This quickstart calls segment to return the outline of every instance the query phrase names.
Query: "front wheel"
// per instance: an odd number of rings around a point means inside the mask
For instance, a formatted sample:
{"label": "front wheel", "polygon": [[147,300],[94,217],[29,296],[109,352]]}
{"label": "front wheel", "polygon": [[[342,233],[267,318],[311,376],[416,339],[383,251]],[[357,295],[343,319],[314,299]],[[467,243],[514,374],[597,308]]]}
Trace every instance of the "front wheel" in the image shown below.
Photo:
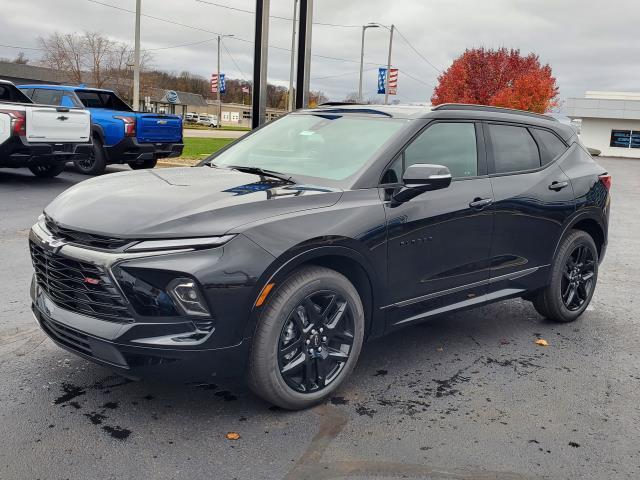
{"label": "front wheel", "polygon": [[573,230],[563,240],[557,252],[551,271],[551,283],[537,294],[533,300],[533,305],[540,314],[551,320],[559,322],[570,322],[578,318],[585,310],[591,301],[596,285],[598,273],[598,252],[594,241],[590,235],[583,231]]}
{"label": "front wheel", "polygon": [[251,389],[262,398],[285,409],[296,410],[309,407],[325,399],[340,386],[354,368],[362,346],[364,335],[364,313],[362,303],[357,291],[348,279],[336,271],[321,267],[309,266],[294,272],[272,295],[262,314],[254,336],[248,371],[248,382]]}
{"label": "front wheel", "polygon": [[140,162],[135,162],[133,161],[128,163],[131,169],[135,170],[142,169],[151,169],[155,167],[157,163],[157,159],[152,159],[150,160],[144,160]]}

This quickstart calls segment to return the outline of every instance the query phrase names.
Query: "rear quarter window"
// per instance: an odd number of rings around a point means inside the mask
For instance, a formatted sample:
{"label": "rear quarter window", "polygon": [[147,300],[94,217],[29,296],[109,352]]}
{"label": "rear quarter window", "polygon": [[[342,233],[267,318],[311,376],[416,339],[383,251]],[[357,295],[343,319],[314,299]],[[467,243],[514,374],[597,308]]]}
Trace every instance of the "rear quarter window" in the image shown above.
{"label": "rear quarter window", "polygon": [[555,159],[567,150],[568,147],[554,134],[548,131],[534,128],[531,131],[539,147],[540,151],[542,165],[546,165]]}
{"label": "rear quarter window", "polygon": [[509,173],[536,169],[541,166],[540,154],[536,143],[527,128],[523,127],[508,125],[488,124],[489,135],[493,151],[494,169],[494,173]]}

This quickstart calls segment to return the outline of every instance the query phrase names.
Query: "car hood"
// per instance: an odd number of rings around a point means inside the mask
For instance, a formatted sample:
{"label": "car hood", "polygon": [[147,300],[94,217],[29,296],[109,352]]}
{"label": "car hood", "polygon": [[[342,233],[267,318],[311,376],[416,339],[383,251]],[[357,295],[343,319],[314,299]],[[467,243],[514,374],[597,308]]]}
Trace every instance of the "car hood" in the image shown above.
{"label": "car hood", "polygon": [[299,211],[331,206],[338,201],[342,193],[339,189],[292,183],[273,178],[226,169],[203,167],[194,168],[186,167],[125,172],[105,175],[79,183],[59,195],[45,210],[45,214],[63,227],[90,233],[129,238],[170,238],[215,235],[222,235],[249,223]]}

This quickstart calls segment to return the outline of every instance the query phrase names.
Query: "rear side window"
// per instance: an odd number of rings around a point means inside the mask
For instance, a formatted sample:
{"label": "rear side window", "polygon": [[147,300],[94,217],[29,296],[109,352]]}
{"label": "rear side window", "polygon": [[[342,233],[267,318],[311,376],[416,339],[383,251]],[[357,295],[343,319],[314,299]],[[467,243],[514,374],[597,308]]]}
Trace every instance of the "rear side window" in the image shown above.
{"label": "rear side window", "polygon": [[566,151],[567,147],[556,135],[548,131],[533,128],[531,132],[534,136],[540,150],[542,165],[545,165],[549,163]]}
{"label": "rear side window", "polygon": [[37,104],[52,105],[59,106],[60,104],[63,92],[62,91],[38,88],[34,90],[32,98],[33,102]]}
{"label": "rear side window", "polygon": [[495,173],[506,173],[524,171],[539,168],[541,165],[540,156],[537,145],[530,133],[526,128],[517,126],[490,124],[488,128],[493,150],[494,166]]}
{"label": "rear side window", "polygon": [[454,178],[478,176],[478,161],[475,128],[474,123],[437,123],[427,128],[416,140],[407,147],[404,153],[404,162],[403,171],[409,166],[417,163],[442,165],[448,167]]}
{"label": "rear side window", "polygon": [[79,99],[86,108],[100,108],[121,111],[132,111],[130,107],[122,100],[118,96],[111,92],[94,91],[84,90],[76,90],[76,94]]}

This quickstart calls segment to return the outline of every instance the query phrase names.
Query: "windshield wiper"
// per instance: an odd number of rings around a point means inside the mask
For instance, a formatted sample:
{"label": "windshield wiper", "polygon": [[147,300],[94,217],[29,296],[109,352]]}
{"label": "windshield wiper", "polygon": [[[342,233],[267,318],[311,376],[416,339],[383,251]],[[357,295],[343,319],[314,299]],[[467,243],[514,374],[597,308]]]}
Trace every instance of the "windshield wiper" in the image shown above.
{"label": "windshield wiper", "polygon": [[270,170],[266,170],[258,167],[244,166],[228,166],[228,168],[236,170],[247,173],[251,173],[275,178],[283,180],[288,182],[295,183],[292,176],[279,172]]}

